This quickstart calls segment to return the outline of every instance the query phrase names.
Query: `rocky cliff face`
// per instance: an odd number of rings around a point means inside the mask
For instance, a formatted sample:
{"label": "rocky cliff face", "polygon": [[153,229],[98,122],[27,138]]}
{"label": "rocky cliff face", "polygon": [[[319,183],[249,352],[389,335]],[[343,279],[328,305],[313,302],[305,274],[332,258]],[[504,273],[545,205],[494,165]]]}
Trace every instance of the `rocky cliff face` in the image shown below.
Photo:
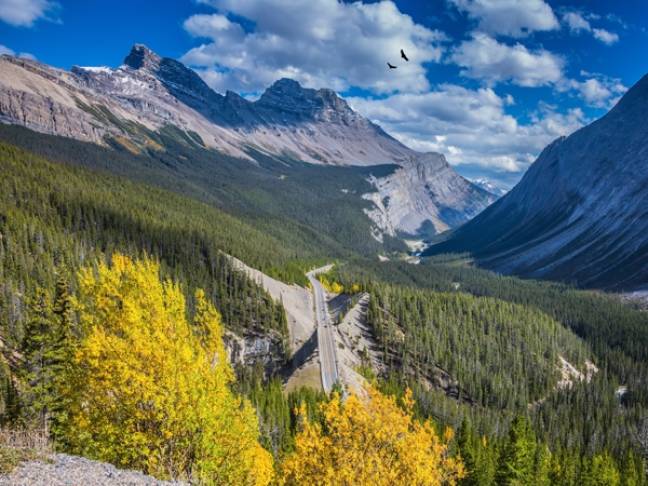
{"label": "rocky cliff face", "polygon": [[243,335],[239,335],[227,330],[222,337],[227,351],[229,360],[235,369],[240,366],[244,368],[249,369],[259,366],[264,370],[265,376],[274,376],[286,364],[287,358],[282,341],[281,337],[278,333],[272,332],[267,333],[255,332],[249,332]]}
{"label": "rocky cliff face", "polygon": [[586,286],[619,289],[637,288],[648,283],[648,123],[648,75],[635,85],[606,116],[566,138],[560,138],[546,148],[516,187],[496,203],[460,229],[447,241],[430,249],[430,253],[453,251],[470,251],[483,265],[506,273],[565,280]]}
{"label": "rocky cliff face", "polygon": [[306,89],[293,80],[281,79],[268,88],[256,102],[249,101],[232,92],[222,95],[212,91],[197,74],[177,61],[159,56],[143,45],[135,45],[120,67],[75,67],[69,72],[47,66],[37,62],[8,56],[0,56],[0,122],[22,125],[37,131],[102,144],[118,142],[133,151],[160,150],[151,134],[171,125],[201,140],[206,147],[242,159],[253,160],[252,152],[319,164],[371,166],[385,164],[401,166],[392,176],[373,180],[377,192],[364,196],[377,204],[368,213],[375,223],[375,236],[400,233],[427,234],[439,232],[464,222],[492,202],[493,197],[456,174],[438,154],[423,154],[413,151],[385,133],[382,129],[351,109],[344,100],[328,89]]}
{"label": "rocky cliff face", "polygon": [[49,133],[96,143],[102,143],[106,135],[115,131],[95,122],[93,116],[79,109],[79,103],[91,103],[90,99],[74,89],[75,76],[68,73],[41,65],[32,61],[3,56],[0,59],[0,120],[4,123],[15,123],[40,132]]}
{"label": "rocky cliff face", "polygon": [[459,225],[478,214],[484,208],[484,201],[491,201],[494,196],[457,175],[440,153],[415,154],[391,176],[380,179],[371,179],[377,191],[364,196],[374,203],[374,208],[368,211],[369,216],[382,228],[384,233],[394,236],[401,233],[426,237]]}

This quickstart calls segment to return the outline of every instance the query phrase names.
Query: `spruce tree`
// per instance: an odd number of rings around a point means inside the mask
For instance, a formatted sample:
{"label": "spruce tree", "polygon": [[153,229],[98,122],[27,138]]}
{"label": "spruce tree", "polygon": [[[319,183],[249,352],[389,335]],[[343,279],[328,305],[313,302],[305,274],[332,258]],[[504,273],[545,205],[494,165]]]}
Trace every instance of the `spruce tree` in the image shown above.
{"label": "spruce tree", "polygon": [[23,341],[21,345],[24,362],[22,369],[22,378],[26,385],[26,390],[22,398],[23,406],[29,422],[34,422],[39,426],[45,426],[50,414],[53,386],[53,373],[48,358],[50,342],[51,328],[53,322],[51,301],[48,293],[40,286],[36,291],[34,296],[29,303],[29,316],[26,323]]}
{"label": "spruce tree", "polygon": [[500,458],[497,474],[497,483],[501,485],[520,486],[533,484],[534,478],[534,466],[536,451],[536,442],[535,435],[527,418],[523,416],[518,416],[513,422],[510,429],[508,439],[504,445]]}

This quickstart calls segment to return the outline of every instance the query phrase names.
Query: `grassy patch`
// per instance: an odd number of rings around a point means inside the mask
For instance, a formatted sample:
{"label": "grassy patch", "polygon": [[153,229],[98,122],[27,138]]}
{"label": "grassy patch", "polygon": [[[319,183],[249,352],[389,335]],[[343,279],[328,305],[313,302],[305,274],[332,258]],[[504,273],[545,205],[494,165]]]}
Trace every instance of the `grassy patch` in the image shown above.
{"label": "grassy patch", "polygon": [[4,475],[9,474],[22,462],[35,460],[46,461],[50,460],[51,449],[46,431],[27,429],[22,430],[2,429],[0,432],[0,474]]}
{"label": "grassy patch", "polygon": [[38,460],[44,461],[48,460],[48,456],[33,449],[16,448],[3,445],[0,445],[0,474],[9,474],[22,462]]}

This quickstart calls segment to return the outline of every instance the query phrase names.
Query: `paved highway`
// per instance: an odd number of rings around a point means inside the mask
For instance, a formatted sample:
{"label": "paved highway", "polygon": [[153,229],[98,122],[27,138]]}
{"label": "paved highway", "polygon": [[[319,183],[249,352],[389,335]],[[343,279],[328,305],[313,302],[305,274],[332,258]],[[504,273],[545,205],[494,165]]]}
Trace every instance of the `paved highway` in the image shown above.
{"label": "paved highway", "polygon": [[307,273],[313,292],[315,308],[315,314],[317,329],[317,336],[321,373],[322,385],[325,392],[329,393],[334,385],[339,379],[334,335],[334,331],[327,307],[324,289],[321,283],[314,277],[318,273],[328,270],[328,266],[321,269],[317,269]]}

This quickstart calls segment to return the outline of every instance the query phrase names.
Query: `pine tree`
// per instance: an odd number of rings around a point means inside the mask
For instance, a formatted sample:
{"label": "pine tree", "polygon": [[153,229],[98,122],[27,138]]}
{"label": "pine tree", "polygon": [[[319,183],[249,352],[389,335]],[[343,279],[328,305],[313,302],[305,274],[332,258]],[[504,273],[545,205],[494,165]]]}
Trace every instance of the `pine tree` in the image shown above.
{"label": "pine tree", "polygon": [[493,445],[489,445],[487,438],[485,436],[479,437],[475,432],[467,418],[464,417],[457,436],[457,445],[465,465],[466,473],[466,477],[461,480],[459,484],[470,486],[488,486],[494,484],[495,479],[496,459],[497,448]]}
{"label": "pine tree", "polygon": [[11,424],[16,422],[21,417],[22,413],[19,393],[14,382],[14,378],[8,365],[2,359],[0,362],[0,391],[1,395],[0,402],[0,424],[3,425],[7,423]]}
{"label": "pine tree", "polygon": [[613,459],[610,455],[606,453],[597,454],[590,458],[584,458],[581,475],[581,484],[584,486],[619,486],[621,483],[621,478],[619,472]]}
{"label": "pine tree", "polygon": [[643,462],[640,457],[637,457],[632,451],[628,451],[623,459],[621,470],[621,486],[638,486],[647,484]]}
{"label": "pine tree", "polygon": [[500,458],[497,473],[497,483],[503,485],[520,486],[533,484],[534,476],[534,467],[536,452],[536,442],[535,435],[527,418],[523,416],[518,416],[511,425],[508,439],[504,445]]}
{"label": "pine tree", "polygon": [[537,444],[534,462],[534,479],[533,484],[536,486],[551,486],[552,484],[550,476],[552,456],[551,452],[546,444]]}
{"label": "pine tree", "polygon": [[578,459],[575,454],[568,451],[563,451],[551,455],[551,466],[549,476],[551,484],[557,486],[576,486],[578,483]]}
{"label": "pine tree", "polygon": [[52,377],[52,387],[50,395],[51,432],[55,441],[62,441],[61,424],[65,417],[67,406],[67,398],[63,392],[68,376],[68,372],[73,360],[76,338],[73,333],[74,319],[73,301],[66,276],[66,272],[59,267],[55,290],[52,313],[52,322],[47,336],[48,344],[45,355],[47,360],[49,371]]}
{"label": "pine tree", "polygon": [[28,387],[23,399],[28,421],[33,422],[38,426],[44,427],[49,419],[52,406],[54,387],[53,371],[50,366],[49,357],[51,330],[53,322],[52,307],[48,293],[42,288],[38,288],[29,305],[29,316],[25,328],[25,332],[22,345],[24,363],[22,375]]}

